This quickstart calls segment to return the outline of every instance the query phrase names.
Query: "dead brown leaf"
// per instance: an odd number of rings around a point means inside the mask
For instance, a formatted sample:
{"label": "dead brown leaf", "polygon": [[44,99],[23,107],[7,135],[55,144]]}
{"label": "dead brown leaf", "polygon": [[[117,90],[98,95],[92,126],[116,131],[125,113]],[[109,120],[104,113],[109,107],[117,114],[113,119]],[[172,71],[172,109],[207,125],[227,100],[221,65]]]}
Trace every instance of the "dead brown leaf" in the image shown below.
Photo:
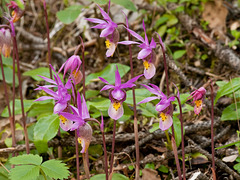
{"label": "dead brown leaf", "polygon": [[152,169],[150,169],[146,168],[142,170],[142,180],[161,180],[160,176],[159,176],[157,171]]}

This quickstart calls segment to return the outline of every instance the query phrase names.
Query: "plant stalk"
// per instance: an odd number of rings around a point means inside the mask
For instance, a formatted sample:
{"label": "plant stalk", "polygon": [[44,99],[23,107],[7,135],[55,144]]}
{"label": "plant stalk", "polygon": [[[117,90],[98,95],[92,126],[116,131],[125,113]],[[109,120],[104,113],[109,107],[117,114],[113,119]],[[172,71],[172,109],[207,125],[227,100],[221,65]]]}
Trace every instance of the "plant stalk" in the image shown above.
{"label": "plant stalk", "polygon": [[27,128],[26,123],[26,119],[24,110],[23,95],[22,90],[21,77],[21,73],[19,59],[17,43],[15,34],[15,30],[14,26],[12,22],[10,22],[11,24],[12,29],[13,45],[14,50],[15,48],[15,52],[17,63],[17,73],[19,84],[20,99],[21,103],[22,115],[22,120],[25,137],[26,151],[27,155],[28,154],[30,153],[29,142]]}
{"label": "plant stalk", "polygon": [[110,175],[112,173],[113,165],[114,154],[115,144],[115,140],[116,126],[116,121],[118,120],[114,120],[113,131],[112,147],[112,150],[110,164],[110,173],[109,171]]}
{"label": "plant stalk", "polygon": [[212,165],[213,175],[213,179],[216,179],[215,166],[215,157],[214,142],[214,95],[213,84],[211,80],[210,84],[211,92],[211,141],[212,157]]}
{"label": "plant stalk", "polygon": [[79,173],[80,173],[79,168],[79,152],[78,143],[78,139],[77,130],[75,130],[75,143],[76,157],[76,161],[77,175],[77,180],[80,180]]}
{"label": "plant stalk", "polygon": [[90,175],[88,163],[88,156],[87,158],[86,153],[82,153],[83,158],[84,168],[86,175],[87,179],[90,179]]}
{"label": "plant stalk", "polygon": [[108,180],[108,166],[107,155],[106,144],[104,132],[103,130],[102,132],[103,144],[104,148],[104,152],[105,164],[105,168],[106,180]]}

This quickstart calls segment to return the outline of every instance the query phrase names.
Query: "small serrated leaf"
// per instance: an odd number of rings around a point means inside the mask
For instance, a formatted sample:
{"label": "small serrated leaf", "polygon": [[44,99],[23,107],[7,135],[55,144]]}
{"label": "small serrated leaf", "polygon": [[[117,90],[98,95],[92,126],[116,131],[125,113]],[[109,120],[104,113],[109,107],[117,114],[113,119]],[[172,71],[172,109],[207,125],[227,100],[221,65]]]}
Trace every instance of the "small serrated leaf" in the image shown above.
{"label": "small serrated leaf", "polygon": [[24,155],[20,155],[16,157],[11,158],[10,161],[11,164],[18,165],[22,164],[23,166],[23,164],[27,165],[25,164],[40,165],[42,162],[42,157],[41,157],[38,155],[28,154],[28,155],[26,154]]}
{"label": "small serrated leaf", "polygon": [[68,167],[65,166],[67,165],[58,160],[54,160],[53,158],[53,160],[49,160],[45,162],[41,165],[41,169],[43,170],[45,174],[51,178],[58,179],[63,179],[68,177],[69,175]]}
{"label": "small serrated leaf", "polygon": [[39,175],[39,170],[40,170],[39,166],[31,165],[23,165],[19,166],[16,166],[10,170],[10,179],[13,180],[31,180],[36,179]]}

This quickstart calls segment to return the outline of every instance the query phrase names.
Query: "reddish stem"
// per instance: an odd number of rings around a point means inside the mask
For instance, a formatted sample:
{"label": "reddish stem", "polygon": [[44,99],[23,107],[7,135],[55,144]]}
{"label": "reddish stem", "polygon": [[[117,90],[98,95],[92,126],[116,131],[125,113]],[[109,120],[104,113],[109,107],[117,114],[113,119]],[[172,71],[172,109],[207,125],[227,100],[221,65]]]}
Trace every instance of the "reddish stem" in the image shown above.
{"label": "reddish stem", "polygon": [[[211,81],[210,85],[211,91],[211,141],[212,157],[212,169],[214,172],[213,174],[215,174],[215,159],[214,160],[215,156],[214,143],[214,95],[213,84],[211,80],[209,81]],[[215,179],[217,178],[215,177],[214,177]]]}
{"label": "reddish stem", "polygon": [[108,180],[108,166],[107,155],[106,144],[104,132],[103,130],[102,132],[103,144],[104,148],[104,152],[105,164],[105,168],[106,180]]}
{"label": "reddish stem", "polygon": [[115,139],[116,125],[116,121],[118,120],[114,120],[113,131],[112,147],[112,150],[110,164],[110,173],[109,171],[110,175],[112,173],[113,165],[114,154],[115,144]]}
{"label": "reddish stem", "polygon": [[78,139],[77,130],[75,130],[75,143],[76,157],[76,161],[77,175],[77,180],[80,180],[79,173],[80,173],[79,168],[79,152],[78,143]]}

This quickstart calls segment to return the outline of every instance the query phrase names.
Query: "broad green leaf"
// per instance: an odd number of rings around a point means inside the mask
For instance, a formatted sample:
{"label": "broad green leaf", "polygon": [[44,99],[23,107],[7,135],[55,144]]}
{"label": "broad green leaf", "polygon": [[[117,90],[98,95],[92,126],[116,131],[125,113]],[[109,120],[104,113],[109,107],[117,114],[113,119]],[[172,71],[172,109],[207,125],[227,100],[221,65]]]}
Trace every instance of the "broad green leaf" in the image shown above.
{"label": "broad green leaf", "polygon": [[164,173],[168,173],[169,171],[169,170],[166,166],[162,165],[157,169],[160,171]]}
{"label": "broad green leaf", "polygon": [[124,113],[122,117],[118,119],[119,123],[120,121],[124,122],[130,119],[133,114],[133,112],[128,106],[125,102],[123,103]]}
{"label": "broad green leaf", "polygon": [[10,160],[10,163],[16,165],[22,164],[22,165],[26,164],[25,165],[29,164],[36,165],[40,165],[42,162],[42,157],[41,157],[38,155],[28,154],[28,155],[26,154],[24,155],[20,155],[16,157],[12,157]]}
{"label": "broad green leaf", "polygon": [[132,11],[137,11],[137,9],[133,2],[130,0],[112,0],[110,1],[116,4],[118,4],[126,8],[127,9],[131,10]]}
{"label": "broad green leaf", "polygon": [[4,164],[5,168],[4,168],[1,166],[0,169],[0,179],[3,180],[9,180],[9,175],[7,171],[6,171],[5,167],[6,169],[7,168],[10,172],[11,167],[10,163],[6,163]]}
{"label": "broad green leaf", "polygon": [[142,104],[141,104],[136,108],[141,110],[141,114],[147,117],[158,117],[158,113],[155,109],[155,105],[154,107],[152,103],[144,103]]}
{"label": "broad green leaf", "polygon": [[[240,103],[239,101],[235,106],[235,103],[232,104],[225,108],[222,113],[221,119],[222,121],[231,120],[236,120],[240,119]],[[237,112],[236,110],[236,106],[237,104]]]}
{"label": "broad green leaf", "polygon": [[163,16],[161,17],[158,19],[157,19],[154,27],[156,28],[163,24],[163,23],[167,22],[168,18],[169,17],[164,16],[166,17]]}
{"label": "broad green leaf", "polygon": [[39,166],[31,165],[22,165],[20,166],[16,166],[13,168],[11,170],[9,176],[10,174],[10,179],[13,180],[31,180],[35,179],[39,176],[39,172],[40,168]]}
{"label": "broad green leaf", "polygon": [[[13,69],[7,66],[6,68],[5,66],[3,67],[4,71],[5,79],[6,83],[10,84],[12,87],[13,79]],[[15,85],[17,88],[19,84],[18,83],[18,78],[16,72],[15,75]],[[0,80],[3,80],[2,74],[2,70],[0,68]]]}
{"label": "broad green leaf", "polygon": [[101,77],[105,79],[111,84],[115,84],[115,77],[116,65],[118,66],[118,69],[121,77],[123,77],[130,69],[130,67],[128,66],[116,63],[117,64],[114,63],[110,63],[112,64],[108,64],[102,71],[95,73],[93,73],[87,76],[86,79],[86,85],[87,85],[92,82],[95,81],[100,81],[98,77]]}
{"label": "broad green leaf", "polygon": [[[146,98],[151,96],[151,91],[150,93],[147,89],[143,88],[141,89],[135,89],[135,95],[136,103],[140,102],[141,101]],[[127,99],[126,97],[125,103],[133,105],[133,99],[132,90],[128,90],[126,93],[127,95]]]}
{"label": "broad green leaf", "polygon": [[38,81],[42,81],[44,80],[40,77],[38,76],[40,75],[45,77],[50,78],[49,68],[43,67],[41,67],[36,69],[28,71],[27,71],[22,74],[25,76],[29,76],[33,78],[34,80]]}
{"label": "broad green leaf", "polygon": [[1,57],[2,55],[2,59],[3,65],[4,65],[8,66],[12,68],[13,66],[13,62],[12,57],[4,57],[2,54]]}
{"label": "broad green leaf", "polygon": [[240,163],[238,163],[234,165],[233,168],[238,171],[239,174],[240,172]]}
{"label": "broad green leaf", "polygon": [[159,129],[159,123],[155,123],[153,124],[151,129],[149,129],[150,134],[151,133]]}
{"label": "broad green leaf", "polygon": [[89,99],[95,97],[99,94],[99,91],[97,90],[87,90],[86,93],[86,99]]}
{"label": "broad green leaf", "polygon": [[214,103],[215,105],[216,103],[220,97],[225,96],[223,95],[228,95],[234,92],[235,92],[240,89],[240,78],[235,78],[233,79],[229,82],[220,88],[219,89],[215,98]]}
{"label": "broad green leaf", "polygon": [[186,50],[178,50],[173,53],[173,58],[176,60],[182,57],[186,52]]}
{"label": "broad green leaf", "polygon": [[149,163],[147,164],[146,164],[144,168],[153,169],[154,171],[155,167],[154,163]]}
{"label": "broad green leaf", "polygon": [[[112,180],[129,180],[129,178],[121,174],[117,173],[113,173]],[[97,174],[99,175],[95,175],[90,178],[90,180],[106,180],[106,175],[104,174]]]}
{"label": "broad green leaf", "polygon": [[[175,116],[173,116],[173,121],[174,129],[175,139],[177,147],[180,145],[181,141],[181,124],[179,119]],[[171,127],[170,129],[169,127],[169,131],[172,133]],[[184,135],[185,133],[185,129],[183,129]]]}
{"label": "broad green leaf", "polygon": [[178,23],[178,20],[175,15],[171,14],[165,14],[162,16],[168,18],[167,25],[168,27],[174,25]]}
{"label": "broad green leaf", "polygon": [[52,103],[46,103],[44,104],[33,104],[33,106],[31,108],[28,113],[28,117],[34,117],[39,115],[40,114],[52,114],[54,106],[54,104]]}
{"label": "broad green leaf", "polygon": [[162,25],[162,27],[161,25],[159,29],[158,27],[158,33],[162,38],[165,33],[167,29],[167,25]]}
{"label": "broad green leaf", "polygon": [[90,101],[87,101],[87,106],[90,107],[91,110],[91,106],[92,106],[99,110],[100,111],[104,111],[108,110],[110,104],[110,100],[107,98],[102,97],[98,98],[95,98]]}
{"label": "broad green leaf", "polygon": [[35,140],[33,141],[36,148],[39,153],[43,153],[47,152],[48,148],[48,141],[44,140]]}
{"label": "broad green leaf", "polygon": [[236,160],[236,162],[240,162],[240,157],[237,157]]}
{"label": "broad green leaf", "polygon": [[[22,114],[21,103],[20,99],[15,99],[15,115]],[[24,112],[30,111],[29,110],[33,104],[34,103],[33,100],[23,100],[24,108]],[[7,106],[3,111],[1,115],[1,116],[6,117],[8,117],[9,116]],[[12,113],[12,100],[10,103],[10,108]]]}
{"label": "broad green leaf", "polygon": [[45,174],[51,178],[56,179],[65,179],[63,178],[67,179],[69,175],[68,167],[66,167],[66,164],[61,162],[62,161],[52,159],[52,160],[45,161],[41,166],[41,168],[44,172]]}
{"label": "broad green leaf", "polygon": [[223,146],[221,146],[214,149],[220,149],[224,148],[238,144],[240,144],[240,141],[236,141],[238,142],[234,142]]}
{"label": "broad green leaf", "polygon": [[110,1],[108,0],[92,0],[90,1],[97,3],[95,4],[103,5],[108,3]]}
{"label": "broad green leaf", "polygon": [[65,24],[69,24],[73,22],[79,15],[81,13],[81,9],[84,7],[81,5],[73,5],[71,6],[70,6],[64,9],[65,10],[58,11],[56,15],[59,20]]}
{"label": "broad green leaf", "polygon": [[103,154],[103,150],[102,145],[98,144],[97,145],[93,145],[89,146],[88,152],[90,156],[91,155],[95,157],[99,157]]}
{"label": "broad green leaf", "polygon": [[44,140],[48,141],[54,137],[57,133],[59,126],[59,116],[55,114],[51,114],[53,115],[50,115],[40,118],[37,122],[34,129],[34,140]]}

